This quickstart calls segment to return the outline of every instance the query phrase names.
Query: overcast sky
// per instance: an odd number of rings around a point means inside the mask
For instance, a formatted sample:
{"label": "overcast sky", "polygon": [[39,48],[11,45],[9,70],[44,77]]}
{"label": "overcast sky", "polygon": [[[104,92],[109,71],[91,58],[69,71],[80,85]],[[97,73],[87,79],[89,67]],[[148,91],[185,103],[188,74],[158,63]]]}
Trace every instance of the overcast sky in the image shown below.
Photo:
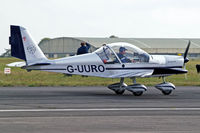
{"label": "overcast sky", "polygon": [[111,35],[115,35],[121,37],[158,38],[200,38],[200,0],[0,0],[0,54],[4,52],[4,48],[10,48],[8,40],[10,29],[9,30],[10,25],[20,25],[28,29],[37,43],[44,37],[54,38],[59,37],[108,37]]}

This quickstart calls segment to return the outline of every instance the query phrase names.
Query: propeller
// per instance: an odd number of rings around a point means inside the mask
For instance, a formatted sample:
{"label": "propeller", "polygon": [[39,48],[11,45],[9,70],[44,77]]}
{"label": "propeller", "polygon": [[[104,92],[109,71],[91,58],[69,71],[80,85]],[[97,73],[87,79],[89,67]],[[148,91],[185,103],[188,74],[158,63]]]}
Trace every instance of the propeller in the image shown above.
{"label": "propeller", "polygon": [[[184,58],[184,63],[183,68],[186,69],[186,64],[189,60],[187,57],[187,56],[189,49],[191,43],[190,40],[189,40],[186,50],[185,50],[183,58]],[[187,74],[185,74],[185,79],[187,79]]]}
{"label": "propeller", "polygon": [[189,41],[187,47],[184,53],[184,63],[186,63],[190,60],[187,58],[187,56],[189,49],[191,43],[189,39]]}

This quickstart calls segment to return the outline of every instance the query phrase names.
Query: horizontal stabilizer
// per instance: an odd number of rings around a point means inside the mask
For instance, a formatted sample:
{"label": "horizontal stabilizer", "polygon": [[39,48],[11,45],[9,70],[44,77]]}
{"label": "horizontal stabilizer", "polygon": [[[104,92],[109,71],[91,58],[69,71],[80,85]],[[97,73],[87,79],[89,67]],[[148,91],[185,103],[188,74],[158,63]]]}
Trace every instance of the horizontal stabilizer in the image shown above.
{"label": "horizontal stabilizer", "polygon": [[22,67],[26,65],[26,63],[24,62],[15,62],[11,63],[5,65],[7,66],[12,67]]}

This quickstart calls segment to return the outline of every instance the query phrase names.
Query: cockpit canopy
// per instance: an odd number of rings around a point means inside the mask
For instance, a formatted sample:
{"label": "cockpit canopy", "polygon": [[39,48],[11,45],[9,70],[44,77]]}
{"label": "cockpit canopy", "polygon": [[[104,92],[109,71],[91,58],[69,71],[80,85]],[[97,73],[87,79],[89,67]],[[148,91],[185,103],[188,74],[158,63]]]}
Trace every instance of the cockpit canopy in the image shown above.
{"label": "cockpit canopy", "polygon": [[141,49],[131,44],[123,42],[117,42],[119,43],[114,43],[105,45],[95,51],[95,52],[101,59],[105,64],[125,63],[134,63],[149,62],[149,58],[150,58],[149,54],[144,51]]}

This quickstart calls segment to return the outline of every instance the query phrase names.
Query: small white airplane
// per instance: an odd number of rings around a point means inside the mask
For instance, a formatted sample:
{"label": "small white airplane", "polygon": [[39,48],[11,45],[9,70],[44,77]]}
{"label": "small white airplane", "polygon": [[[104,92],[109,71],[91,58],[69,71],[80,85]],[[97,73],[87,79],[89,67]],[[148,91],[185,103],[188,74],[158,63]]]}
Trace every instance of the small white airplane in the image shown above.
{"label": "small white airplane", "polygon": [[[103,45],[102,47],[91,53],[69,57],[51,60],[46,58],[46,57],[36,43],[35,43],[26,29],[20,26],[15,26],[11,25],[11,35],[9,39],[11,46],[11,56],[21,59],[25,61],[25,66],[22,67],[28,71],[36,70],[69,74],[83,75],[110,78],[120,78],[120,83],[111,84],[107,87],[112,90],[117,94],[123,94],[125,90],[132,92],[135,96],[139,96],[143,94],[147,89],[147,87],[141,84],[136,83],[136,78],[145,77],[162,77],[164,82],[154,86],[158,89],[165,95],[169,95],[176,88],[173,84],[165,81],[165,77],[175,74],[184,74],[188,72],[184,67],[189,60],[187,57],[187,55],[190,45],[190,40],[183,56],[167,55],[150,55],[141,49],[131,44],[123,42],[112,43]],[[134,81],[132,85],[126,85],[124,82],[124,78],[130,78]]]}

